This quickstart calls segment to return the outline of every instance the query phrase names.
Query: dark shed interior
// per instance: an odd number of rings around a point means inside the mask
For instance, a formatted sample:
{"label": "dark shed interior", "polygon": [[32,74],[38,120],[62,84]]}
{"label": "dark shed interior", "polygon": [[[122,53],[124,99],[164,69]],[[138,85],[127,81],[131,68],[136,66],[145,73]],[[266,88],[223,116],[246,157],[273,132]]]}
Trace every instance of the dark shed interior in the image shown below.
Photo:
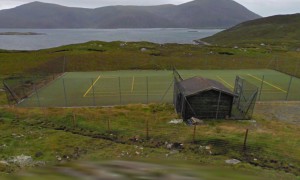
{"label": "dark shed interior", "polygon": [[176,95],[174,95],[174,103],[177,113],[181,115],[184,120],[194,117],[201,119],[223,119],[231,117],[232,106],[235,95],[227,88],[221,83],[217,81],[200,77],[194,77],[189,79],[183,80],[177,83],[174,88]]}

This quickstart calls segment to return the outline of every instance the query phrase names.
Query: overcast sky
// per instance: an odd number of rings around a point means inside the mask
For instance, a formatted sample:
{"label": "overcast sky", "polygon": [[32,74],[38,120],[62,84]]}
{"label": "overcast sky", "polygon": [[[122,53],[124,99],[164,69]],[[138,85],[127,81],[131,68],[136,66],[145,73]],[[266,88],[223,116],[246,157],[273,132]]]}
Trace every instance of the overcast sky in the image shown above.
{"label": "overcast sky", "polygon": [[[281,14],[287,14],[300,13],[300,0],[234,0],[243,5],[252,11],[262,16],[267,16]],[[54,3],[67,6],[78,7],[94,8],[99,7],[113,5],[149,5],[170,4],[179,4],[187,2],[192,0],[150,0],[152,1],[146,0],[71,0],[38,0],[42,2]],[[24,4],[34,1],[35,0],[0,0],[0,9],[6,9],[15,7]]]}

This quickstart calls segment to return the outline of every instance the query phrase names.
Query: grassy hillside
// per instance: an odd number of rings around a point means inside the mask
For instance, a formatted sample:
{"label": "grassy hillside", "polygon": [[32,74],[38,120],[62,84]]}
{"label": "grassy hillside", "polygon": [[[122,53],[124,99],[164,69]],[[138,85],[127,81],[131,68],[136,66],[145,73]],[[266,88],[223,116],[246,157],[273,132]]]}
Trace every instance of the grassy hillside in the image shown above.
{"label": "grassy hillside", "polygon": [[205,38],[202,40],[213,44],[226,45],[251,44],[259,44],[263,43],[266,44],[289,45],[300,48],[300,14],[294,14],[292,15],[281,15],[263,18],[242,23],[234,27],[207,38]]}
{"label": "grassy hillside", "polygon": [[193,45],[165,44],[163,45],[145,42],[133,42],[129,43],[123,42],[106,42],[94,41],[81,44],[77,44],[36,51],[0,51],[1,56],[0,61],[1,64],[0,69],[0,75],[24,74],[50,73],[66,71],[88,71],[111,70],[149,69],[170,69],[174,66],[180,69],[242,69],[277,68],[281,71],[300,76],[300,70],[296,71],[298,61],[300,56],[298,52],[287,47],[279,46],[264,46],[256,45],[241,48]]}

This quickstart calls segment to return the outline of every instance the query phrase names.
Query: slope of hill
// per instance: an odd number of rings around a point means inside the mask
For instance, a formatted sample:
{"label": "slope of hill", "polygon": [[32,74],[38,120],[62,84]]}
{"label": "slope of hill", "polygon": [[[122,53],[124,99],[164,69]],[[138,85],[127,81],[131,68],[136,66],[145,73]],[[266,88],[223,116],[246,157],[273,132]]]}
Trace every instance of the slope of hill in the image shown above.
{"label": "slope of hill", "polygon": [[194,28],[217,27],[221,28],[230,27],[244,21],[255,19],[261,17],[232,0],[195,0],[190,2],[179,5],[138,6],[111,6],[93,9],[77,8],[68,7],[52,4],[38,2],[34,2],[11,9],[0,11],[0,28]]}
{"label": "slope of hill", "polygon": [[296,44],[300,45],[300,14],[293,14],[291,15],[281,15],[264,18],[259,19],[245,22],[238,25],[234,27],[207,38],[202,39],[203,41],[208,42],[214,44],[222,44],[227,45],[249,43],[265,43],[284,44],[289,43]]}

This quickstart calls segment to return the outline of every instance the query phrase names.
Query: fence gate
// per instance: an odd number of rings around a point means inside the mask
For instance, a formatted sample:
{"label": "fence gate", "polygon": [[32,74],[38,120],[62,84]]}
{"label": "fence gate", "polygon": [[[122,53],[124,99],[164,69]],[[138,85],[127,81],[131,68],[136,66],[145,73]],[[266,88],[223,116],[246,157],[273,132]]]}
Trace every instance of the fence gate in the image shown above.
{"label": "fence gate", "polygon": [[234,119],[251,119],[253,114],[254,108],[256,101],[258,93],[258,87],[255,86],[239,76],[237,76],[235,82],[234,93],[237,95],[234,100],[232,111],[232,115]]}

